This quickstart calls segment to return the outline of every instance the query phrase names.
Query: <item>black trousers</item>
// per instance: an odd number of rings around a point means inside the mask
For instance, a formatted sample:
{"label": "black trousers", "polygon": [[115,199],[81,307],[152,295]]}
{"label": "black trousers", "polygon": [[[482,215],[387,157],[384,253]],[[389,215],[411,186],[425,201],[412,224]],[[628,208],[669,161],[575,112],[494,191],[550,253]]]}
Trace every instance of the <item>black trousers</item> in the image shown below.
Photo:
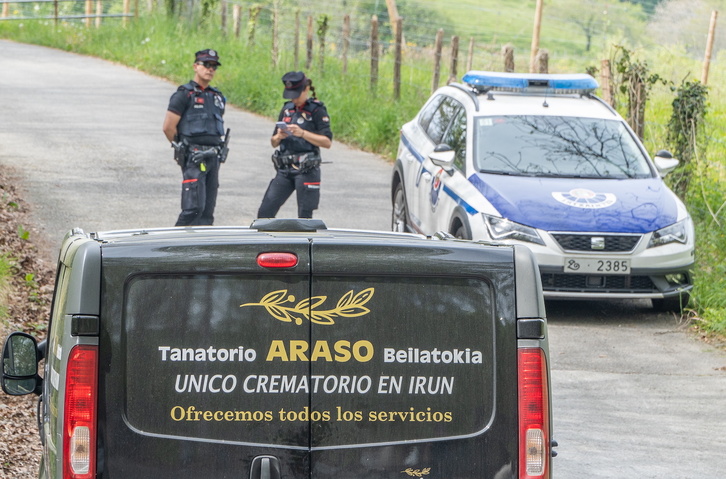
{"label": "black trousers", "polygon": [[303,172],[292,167],[278,169],[275,177],[271,180],[258,211],[257,218],[274,218],[281,207],[294,191],[296,192],[299,218],[312,218],[313,211],[318,208],[320,196],[320,186],[321,174],[320,167],[315,167]]}
{"label": "black trousers", "polygon": [[181,202],[181,212],[174,226],[213,225],[219,182],[219,162],[217,158],[213,158],[205,162],[205,172],[198,166],[187,162],[188,166],[182,170],[183,174]]}

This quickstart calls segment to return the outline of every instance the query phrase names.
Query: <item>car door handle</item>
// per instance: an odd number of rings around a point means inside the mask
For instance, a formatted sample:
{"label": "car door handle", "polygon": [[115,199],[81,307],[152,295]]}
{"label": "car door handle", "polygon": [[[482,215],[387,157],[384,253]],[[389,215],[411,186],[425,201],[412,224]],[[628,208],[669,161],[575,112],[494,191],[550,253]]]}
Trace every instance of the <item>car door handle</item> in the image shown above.
{"label": "car door handle", "polygon": [[281,479],[280,468],[280,463],[278,458],[274,456],[269,456],[258,456],[253,459],[250,470],[250,479]]}

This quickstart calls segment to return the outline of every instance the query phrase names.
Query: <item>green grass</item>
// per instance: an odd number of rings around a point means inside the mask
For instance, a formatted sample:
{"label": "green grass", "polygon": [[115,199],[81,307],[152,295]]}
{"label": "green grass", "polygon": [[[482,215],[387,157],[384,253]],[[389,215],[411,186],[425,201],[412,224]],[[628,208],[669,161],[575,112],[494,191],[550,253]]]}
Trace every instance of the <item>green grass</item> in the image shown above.
{"label": "green grass", "polygon": [[7,319],[7,307],[6,302],[7,298],[10,293],[9,289],[10,287],[10,281],[12,273],[12,264],[10,258],[5,254],[0,254],[0,321]]}
{"label": "green grass", "polygon": [[[271,118],[277,115],[280,106],[279,79],[284,72],[295,68],[290,40],[282,38],[279,65],[273,68],[270,58],[269,28],[259,28],[255,46],[248,46],[244,29],[240,39],[222,34],[216,20],[192,27],[159,15],[147,15],[123,28],[120,21],[107,21],[101,29],[87,29],[79,23],[53,27],[52,22],[0,22],[0,37],[59,48],[109,59],[179,83],[187,82],[191,74],[190,56],[198,48],[213,47],[219,51],[224,65],[214,81],[225,93],[232,104]],[[374,93],[370,89],[369,70],[370,58],[364,53],[352,54],[344,75],[334,33],[330,34],[324,72],[316,60],[306,72],[313,80],[318,96],[329,107],[335,139],[393,159],[397,146],[400,126],[414,115],[431,93],[431,52],[408,38],[402,69],[401,98],[393,99],[392,84],[393,61],[389,53],[381,59],[378,84]],[[726,242],[722,233],[726,227],[726,161],[726,142],[722,134],[726,129],[726,68],[716,63],[711,68],[709,80],[709,109],[706,119],[707,141],[699,154],[696,167],[698,172],[685,199],[695,221],[697,233],[697,265],[693,307],[700,326],[710,331],[726,334]],[[561,53],[550,57],[550,72],[581,71],[612,55],[614,44],[626,44],[638,58],[646,60],[650,70],[676,84],[685,79],[699,79],[701,71],[700,61],[692,59],[679,50],[663,46],[633,47],[625,29],[605,31],[596,38],[591,52],[585,53],[578,27],[568,24],[567,5],[576,0],[563,1],[562,9],[549,13],[560,21],[543,28],[541,46]],[[518,70],[524,70],[521,58],[528,58],[535,0],[513,0],[505,2],[460,0],[454,3],[446,2],[447,21],[453,21],[462,37],[461,49],[465,53],[469,35],[476,31],[510,32],[519,45]],[[653,88],[646,115],[645,144],[651,153],[668,147],[666,138],[673,94],[666,85]],[[493,62],[499,45],[511,41],[497,33],[483,40],[497,45],[485,59],[480,54],[472,67],[499,69]],[[641,13],[621,10],[620,25],[642,26]],[[448,62],[444,57],[440,84],[448,77]],[[421,1],[429,9],[440,8],[443,2]],[[614,9],[621,3],[613,0],[608,8]],[[304,69],[302,57],[296,69]],[[497,11],[486,10],[496,3]],[[331,24],[331,33],[340,26]],[[465,67],[459,66],[459,77]]]}

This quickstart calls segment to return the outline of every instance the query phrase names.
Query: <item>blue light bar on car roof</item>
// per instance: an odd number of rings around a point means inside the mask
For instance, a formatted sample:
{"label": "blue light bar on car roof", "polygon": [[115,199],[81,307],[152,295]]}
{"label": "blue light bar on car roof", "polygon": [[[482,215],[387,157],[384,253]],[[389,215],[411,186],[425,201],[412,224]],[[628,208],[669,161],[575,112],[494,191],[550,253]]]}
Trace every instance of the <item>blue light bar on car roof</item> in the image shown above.
{"label": "blue light bar on car roof", "polygon": [[469,71],[463,76],[462,81],[481,92],[493,90],[527,93],[572,94],[582,94],[591,92],[598,88],[598,83],[593,77],[587,74],[536,74],[514,73],[479,71]]}

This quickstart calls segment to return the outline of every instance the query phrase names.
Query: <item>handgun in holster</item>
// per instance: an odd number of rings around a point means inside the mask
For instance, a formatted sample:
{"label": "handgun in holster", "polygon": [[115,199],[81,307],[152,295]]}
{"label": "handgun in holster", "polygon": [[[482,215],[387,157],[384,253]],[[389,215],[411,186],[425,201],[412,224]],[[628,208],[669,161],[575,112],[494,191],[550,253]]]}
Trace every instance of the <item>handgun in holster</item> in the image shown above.
{"label": "handgun in holster", "polygon": [[227,158],[229,150],[229,145],[231,130],[227,129],[225,134],[225,138],[223,143],[219,151],[218,155],[220,163],[224,163]]}
{"label": "handgun in holster", "polygon": [[304,172],[311,170],[321,164],[321,158],[319,154],[315,153],[308,153],[299,157],[299,169]]}
{"label": "handgun in holster", "polygon": [[184,168],[185,167],[188,144],[185,140],[179,140],[178,136],[174,136],[174,141],[172,141],[171,145],[174,150],[174,159],[180,167]]}

